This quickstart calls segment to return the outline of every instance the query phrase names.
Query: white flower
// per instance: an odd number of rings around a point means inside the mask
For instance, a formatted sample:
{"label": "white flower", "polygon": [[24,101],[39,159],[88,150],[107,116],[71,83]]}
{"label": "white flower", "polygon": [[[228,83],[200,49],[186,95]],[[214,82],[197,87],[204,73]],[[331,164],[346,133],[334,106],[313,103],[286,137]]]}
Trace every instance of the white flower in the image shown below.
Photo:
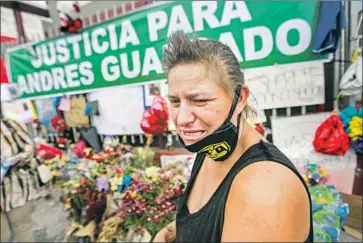
{"label": "white flower", "polygon": [[150,166],[152,167],[148,167],[145,171],[145,176],[153,181],[157,181],[157,180],[159,176],[159,171],[160,173],[161,168],[154,166]]}

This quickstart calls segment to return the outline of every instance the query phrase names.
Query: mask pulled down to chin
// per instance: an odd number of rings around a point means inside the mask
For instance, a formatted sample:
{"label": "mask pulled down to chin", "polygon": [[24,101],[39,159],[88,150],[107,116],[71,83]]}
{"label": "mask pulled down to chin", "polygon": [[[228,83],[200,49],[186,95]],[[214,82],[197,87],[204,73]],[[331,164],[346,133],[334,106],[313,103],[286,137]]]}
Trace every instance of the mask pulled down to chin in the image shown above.
{"label": "mask pulled down to chin", "polygon": [[241,114],[238,115],[237,122],[237,127],[231,122],[231,118],[234,112],[239,99],[240,89],[237,89],[230,111],[226,119],[221,126],[212,133],[208,135],[200,140],[190,145],[185,145],[181,137],[179,135],[179,139],[182,145],[190,152],[196,153],[200,153],[216,161],[220,162],[226,160],[233,152],[237,144],[238,140]]}

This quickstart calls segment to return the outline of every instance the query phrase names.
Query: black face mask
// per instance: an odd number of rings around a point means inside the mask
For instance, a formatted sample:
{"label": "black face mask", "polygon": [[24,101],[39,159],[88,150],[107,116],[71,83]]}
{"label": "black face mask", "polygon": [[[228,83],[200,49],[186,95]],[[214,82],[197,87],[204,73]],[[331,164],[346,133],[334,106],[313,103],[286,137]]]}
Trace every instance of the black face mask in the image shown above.
{"label": "black face mask", "polygon": [[185,145],[180,136],[179,135],[179,139],[182,145],[190,152],[196,153],[197,152],[201,153],[209,157],[215,161],[223,161],[227,159],[232,153],[237,145],[238,139],[241,114],[238,115],[237,122],[237,128],[230,120],[234,112],[239,99],[240,93],[240,89],[238,87],[228,116],[221,126],[215,131],[211,134],[205,137],[199,141],[191,145]]}

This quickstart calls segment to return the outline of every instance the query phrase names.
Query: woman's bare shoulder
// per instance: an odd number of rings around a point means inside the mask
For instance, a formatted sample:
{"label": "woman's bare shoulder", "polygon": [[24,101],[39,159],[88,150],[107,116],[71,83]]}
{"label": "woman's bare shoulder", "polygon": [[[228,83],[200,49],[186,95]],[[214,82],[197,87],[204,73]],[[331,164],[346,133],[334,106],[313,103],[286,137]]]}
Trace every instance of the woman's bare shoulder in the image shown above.
{"label": "woman's bare shoulder", "polygon": [[231,186],[230,195],[235,194],[243,200],[271,200],[275,198],[283,199],[285,197],[289,197],[292,195],[306,197],[307,195],[306,190],[302,182],[296,174],[289,168],[279,163],[271,161],[263,161],[254,163],[246,167],[238,173]]}
{"label": "woman's bare shoulder", "polygon": [[[296,174],[289,168],[281,164],[270,161],[263,161],[249,165],[243,169],[235,178],[230,189],[227,201],[225,215],[225,221],[223,234],[224,240],[259,241],[272,241],[299,240],[304,241],[309,233],[310,223],[310,207],[308,195],[303,184]],[[246,224],[250,225],[242,230],[241,226]]]}

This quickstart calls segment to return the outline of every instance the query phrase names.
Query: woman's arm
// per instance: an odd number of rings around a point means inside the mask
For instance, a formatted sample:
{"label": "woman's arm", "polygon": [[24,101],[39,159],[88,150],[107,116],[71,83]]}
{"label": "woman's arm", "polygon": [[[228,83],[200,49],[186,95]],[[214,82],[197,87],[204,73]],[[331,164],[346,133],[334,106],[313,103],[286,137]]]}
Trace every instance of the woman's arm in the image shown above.
{"label": "woman's arm", "polygon": [[174,242],[176,239],[176,221],[173,221],[161,230],[159,232],[155,237],[153,241],[154,242]]}
{"label": "woman's arm", "polygon": [[266,161],[253,164],[247,167],[237,175],[232,184],[228,197],[226,206],[224,226],[222,236],[222,242],[230,242],[234,241],[241,242],[303,242],[307,239],[310,228],[310,205],[308,195],[301,180],[288,168],[278,163]]}

